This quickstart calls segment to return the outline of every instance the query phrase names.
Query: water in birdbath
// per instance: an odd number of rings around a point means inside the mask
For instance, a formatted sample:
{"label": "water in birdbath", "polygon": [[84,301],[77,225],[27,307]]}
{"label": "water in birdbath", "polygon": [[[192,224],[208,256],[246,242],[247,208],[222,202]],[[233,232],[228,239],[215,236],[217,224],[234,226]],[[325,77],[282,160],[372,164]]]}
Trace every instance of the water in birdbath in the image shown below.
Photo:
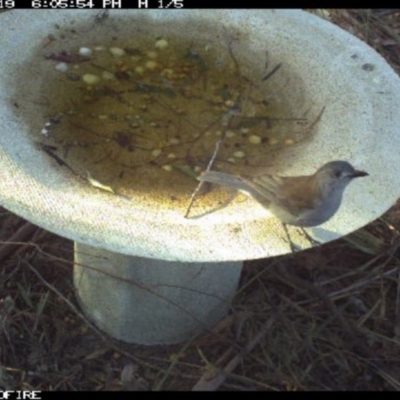
{"label": "water in birdbath", "polygon": [[238,61],[233,40],[227,40],[219,45],[185,39],[171,34],[155,37],[144,34],[129,38],[118,37],[106,45],[99,41],[96,45],[75,47],[73,51],[60,48],[55,52],[44,52],[41,62],[52,65],[52,74],[46,78],[44,92],[58,100],[48,104],[46,111],[47,118],[40,129],[34,133],[34,139],[44,151],[59,163],[97,187],[129,198],[136,192],[164,194],[172,198],[187,198],[197,184],[195,178],[208,164],[218,140],[220,144],[213,168],[232,173],[239,173],[252,168],[267,166],[273,154],[306,138],[310,131],[303,127],[311,122],[302,115],[294,115],[283,95],[272,82],[285,66],[278,63],[267,65],[263,56],[254,61],[255,68]]}

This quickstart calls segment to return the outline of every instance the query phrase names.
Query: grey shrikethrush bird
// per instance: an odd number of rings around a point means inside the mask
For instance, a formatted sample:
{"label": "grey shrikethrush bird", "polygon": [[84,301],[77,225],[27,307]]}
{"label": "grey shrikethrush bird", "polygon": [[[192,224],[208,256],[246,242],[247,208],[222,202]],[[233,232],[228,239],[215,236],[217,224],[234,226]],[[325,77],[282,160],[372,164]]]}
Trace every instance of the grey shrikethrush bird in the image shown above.
{"label": "grey shrikethrush bird", "polygon": [[344,191],[348,184],[355,178],[370,175],[363,171],[357,170],[349,163],[345,161],[333,161],[325,164],[312,175],[305,176],[285,177],[265,174],[251,177],[239,176],[213,171],[204,171],[197,179],[201,181],[209,182],[235,188],[251,196],[280,219],[282,223],[302,227],[310,227],[322,224],[331,218],[339,209]]}

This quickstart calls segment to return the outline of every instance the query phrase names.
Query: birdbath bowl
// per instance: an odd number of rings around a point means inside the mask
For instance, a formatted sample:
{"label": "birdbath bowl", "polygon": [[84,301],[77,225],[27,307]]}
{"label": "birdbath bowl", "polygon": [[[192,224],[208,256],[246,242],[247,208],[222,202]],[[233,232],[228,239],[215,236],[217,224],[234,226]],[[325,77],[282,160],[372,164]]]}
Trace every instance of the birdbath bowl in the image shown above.
{"label": "birdbath bowl", "polygon": [[[362,227],[385,212],[400,195],[400,174],[396,172],[400,142],[400,83],[398,77],[380,56],[361,41],[328,22],[305,12],[293,10],[177,10],[173,12],[136,10],[112,11],[108,14],[90,10],[30,11],[17,10],[1,14],[0,125],[0,201],[3,206],[29,221],[75,242],[74,284],[81,306],[97,326],[117,339],[142,344],[164,344],[181,342],[202,329],[209,329],[227,313],[239,281],[243,261],[290,253],[290,244],[279,221],[255,201],[221,187],[199,193],[186,219],[184,215],[197,182],[194,176],[206,167],[219,144],[212,169],[233,173],[263,169],[272,174],[289,175],[310,174],[329,160],[345,160],[371,176],[353,183],[346,190],[340,211],[324,225],[308,229],[308,233],[322,244]],[[295,227],[289,228],[290,239],[299,250],[311,245]],[[164,56],[176,45],[176,55]],[[101,62],[102,51],[108,61]]]}

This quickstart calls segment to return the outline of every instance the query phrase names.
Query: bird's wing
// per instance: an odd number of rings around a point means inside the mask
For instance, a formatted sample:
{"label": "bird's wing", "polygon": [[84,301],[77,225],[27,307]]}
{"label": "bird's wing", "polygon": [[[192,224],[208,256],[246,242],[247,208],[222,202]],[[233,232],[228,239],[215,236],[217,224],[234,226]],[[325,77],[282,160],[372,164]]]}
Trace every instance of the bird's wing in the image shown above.
{"label": "bird's wing", "polygon": [[[205,181],[235,188],[246,192],[267,208],[271,208],[271,211],[288,221],[290,215],[296,218],[308,211],[312,211],[319,207],[321,202],[321,197],[319,194],[319,188],[309,176],[289,177],[285,177],[273,176],[265,174],[254,177],[236,176],[229,174],[213,171],[205,171],[197,178],[201,181]],[[282,214],[287,215],[284,218]]]}
{"label": "bird's wing", "polygon": [[[261,196],[264,200],[264,204],[267,199],[269,203],[270,202],[274,202],[276,198],[276,193],[279,188],[281,184],[282,178],[274,176],[264,174],[262,175],[250,178],[245,177],[241,177],[244,183],[253,189],[251,193],[254,197],[260,201],[258,197]],[[255,191],[259,196],[254,195]]]}
{"label": "bird's wing", "polygon": [[276,198],[275,202],[279,202],[280,206],[288,210],[292,215],[299,216],[304,213],[318,209],[322,201],[320,193],[320,188],[312,178],[311,180],[311,176],[300,176],[296,177],[281,177],[281,183],[280,190],[276,191]]}

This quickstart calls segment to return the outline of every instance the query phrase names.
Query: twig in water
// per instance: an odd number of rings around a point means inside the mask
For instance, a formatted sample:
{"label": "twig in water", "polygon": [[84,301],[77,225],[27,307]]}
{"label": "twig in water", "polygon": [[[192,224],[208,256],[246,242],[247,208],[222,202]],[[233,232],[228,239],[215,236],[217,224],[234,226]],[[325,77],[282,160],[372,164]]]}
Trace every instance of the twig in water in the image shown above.
{"label": "twig in water", "polygon": [[280,63],[276,65],[270,72],[263,76],[261,80],[264,81],[270,78],[273,74],[279,70],[282,65],[281,63]]}
{"label": "twig in water", "polygon": [[[202,180],[197,186],[191,197],[187,210],[183,218],[187,218],[190,212],[190,210],[192,206],[196,196],[204,183]],[[219,150],[220,145],[224,137],[221,137],[216,143],[215,147],[214,152],[209,162],[205,171],[210,171],[211,168],[214,162],[216,157]]]}

